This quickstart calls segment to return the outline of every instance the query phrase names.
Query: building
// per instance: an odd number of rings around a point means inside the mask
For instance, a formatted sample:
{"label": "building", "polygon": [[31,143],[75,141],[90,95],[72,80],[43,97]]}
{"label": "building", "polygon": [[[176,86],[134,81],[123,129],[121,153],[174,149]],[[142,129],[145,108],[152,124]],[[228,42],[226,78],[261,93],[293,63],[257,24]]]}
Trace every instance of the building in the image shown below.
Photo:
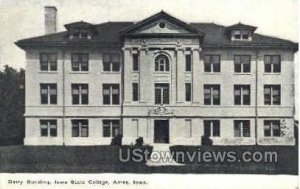
{"label": "building", "polygon": [[[294,145],[294,115],[295,111],[294,90],[294,54],[298,49],[297,43],[256,33],[256,27],[239,23],[228,27],[210,23],[186,23],[162,11],[139,22],[109,22],[96,25],[81,21],[65,25],[66,31],[51,33],[54,29],[47,29],[51,34],[18,41],[15,43],[26,52],[26,135],[24,141],[25,145],[109,145],[114,137],[121,133],[123,144],[134,144],[137,137],[143,137],[145,144],[166,143],[173,145],[200,145],[202,136],[210,137],[214,145]],[[46,23],[46,28],[55,26],[56,9],[48,6],[46,18],[51,17]]]}

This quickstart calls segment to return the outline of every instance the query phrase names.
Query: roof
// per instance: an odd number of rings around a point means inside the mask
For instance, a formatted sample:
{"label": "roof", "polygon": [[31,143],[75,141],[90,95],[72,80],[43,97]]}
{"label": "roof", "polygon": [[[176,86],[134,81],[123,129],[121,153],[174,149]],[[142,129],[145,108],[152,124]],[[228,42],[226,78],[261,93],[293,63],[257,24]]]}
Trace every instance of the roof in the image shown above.
{"label": "roof", "polygon": [[225,31],[231,28],[237,28],[241,27],[245,28],[254,29],[255,27],[239,23],[228,27],[211,23],[192,23],[188,24],[177,19],[162,11],[138,23],[128,22],[108,22],[95,25],[82,21],[64,25],[67,27],[80,25],[86,27],[93,27],[97,34],[88,40],[70,40],[68,37],[68,31],[20,40],[16,42],[19,47],[25,49],[26,47],[37,46],[70,46],[74,45],[97,46],[108,46],[123,47],[123,42],[122,38],[124,34],[126,34],[143,26],[152,20],[161,17],[167,18],[192,32],[198,33],[197,37],[201,38],[201,47],[234,48],[239,48],[243,47],[252,48],[286,48],[296,50],[298,50],[298,44],[291,41],[269,36],[254,33],[251,41],[231,41]]}
{"label": "roof", "polygon": [[239,29],[247,29],[254,32],[257,28],[257,27],[249,25],[243,24],[239,22],[239,23],[232,25],[227,27],[228,30]]}
{"label": "roof", "polygon": [[82,21],[78,21],[80,22],[76,22],[64,25],[67,29],[74,27],[75,28],[93,28],[93,25],[89,23]]}

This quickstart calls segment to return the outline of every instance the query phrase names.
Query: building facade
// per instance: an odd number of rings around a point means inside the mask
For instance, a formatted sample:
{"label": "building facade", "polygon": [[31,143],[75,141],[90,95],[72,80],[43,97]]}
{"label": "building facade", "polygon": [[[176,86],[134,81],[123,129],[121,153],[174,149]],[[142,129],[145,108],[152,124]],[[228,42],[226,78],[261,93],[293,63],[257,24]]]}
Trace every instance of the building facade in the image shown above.
{"label": "building facade", "polygon": [[84,22],[78,22],[65,25],[66,31],[18,41],[16,44],[26,52],[26,135],[24,141],[25,145],[109,145],[116,136],[122,135],[122,144],[135,144],[136,138],[143,137],[145,144],[194,145],[201,145],[201,138],[205,137],[211,139],[214,145],[294,145],[294,115],[295,111],[294,90],[294,54],[298,49],[298,45],[292,42],[255,33],[256,27],[239,23],[228,27],[210,23],[186,23],[162,11],[137,23],[129,22],[109,22],[96,25]]}

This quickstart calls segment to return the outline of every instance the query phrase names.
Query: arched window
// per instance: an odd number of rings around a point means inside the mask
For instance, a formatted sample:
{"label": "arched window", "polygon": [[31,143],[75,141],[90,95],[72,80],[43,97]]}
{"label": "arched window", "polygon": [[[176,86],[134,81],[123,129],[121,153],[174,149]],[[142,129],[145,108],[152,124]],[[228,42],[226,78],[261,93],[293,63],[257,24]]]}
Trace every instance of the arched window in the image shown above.
{"label": "arched window", "polygon": [[169,60],[167,56],[162,54],[160,55],[158,55],[155,59],[155,71],[166,72],[170,71],[169,70]]}

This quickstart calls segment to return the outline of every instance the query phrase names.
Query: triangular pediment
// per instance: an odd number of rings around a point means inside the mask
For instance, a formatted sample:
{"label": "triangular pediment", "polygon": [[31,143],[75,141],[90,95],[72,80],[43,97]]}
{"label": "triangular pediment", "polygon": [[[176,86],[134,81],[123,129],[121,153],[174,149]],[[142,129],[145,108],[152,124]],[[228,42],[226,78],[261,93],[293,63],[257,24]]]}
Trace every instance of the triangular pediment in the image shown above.
{"label": "triangular pediment", "polygon": [[135,24],[129,27],[122,31],[121,32],[122,35],[146,35],[165,34],[192,35],[199,36],[203,36],[203,32],[180,20],[162,11],[158,13]]}

